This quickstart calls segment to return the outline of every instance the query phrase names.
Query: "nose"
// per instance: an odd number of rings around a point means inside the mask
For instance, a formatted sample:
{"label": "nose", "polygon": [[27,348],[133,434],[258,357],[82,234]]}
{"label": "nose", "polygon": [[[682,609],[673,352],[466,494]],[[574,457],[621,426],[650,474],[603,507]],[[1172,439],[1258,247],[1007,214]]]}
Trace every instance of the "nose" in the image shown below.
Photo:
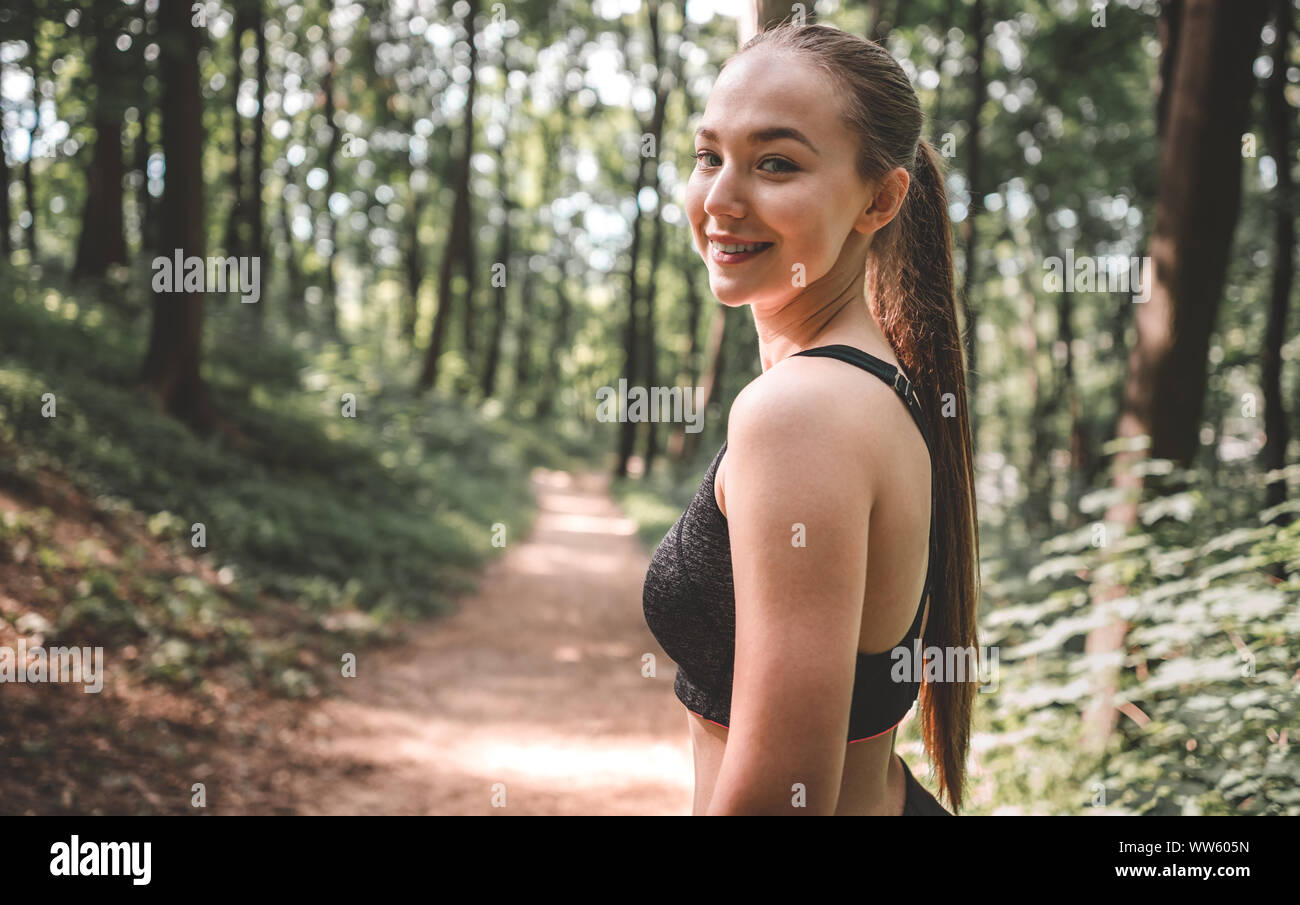
{"label": "nose", "polygon": [[706,214],[716,219],[722,218],[739,219],[744,217],[746,208],[740,176],[734,169],[724,164],[720,169],[709,187],[705,197],[703,208]]}

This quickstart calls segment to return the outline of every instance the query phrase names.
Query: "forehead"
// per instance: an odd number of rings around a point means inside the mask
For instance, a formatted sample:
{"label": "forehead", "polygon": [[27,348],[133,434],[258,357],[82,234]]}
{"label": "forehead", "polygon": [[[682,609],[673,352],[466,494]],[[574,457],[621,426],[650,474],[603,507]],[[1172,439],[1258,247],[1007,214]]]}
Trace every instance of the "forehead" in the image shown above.
{"label": "forehead", "polygon": [[732,60],[720,73],[710,93],[700,125],[717,133],[725,139],[743,139],[750,131],[775,126],[796,127],[820,147],[848,137],[841,121],[835,86],[828,73],[789,50],[768,48],[760,45]]}

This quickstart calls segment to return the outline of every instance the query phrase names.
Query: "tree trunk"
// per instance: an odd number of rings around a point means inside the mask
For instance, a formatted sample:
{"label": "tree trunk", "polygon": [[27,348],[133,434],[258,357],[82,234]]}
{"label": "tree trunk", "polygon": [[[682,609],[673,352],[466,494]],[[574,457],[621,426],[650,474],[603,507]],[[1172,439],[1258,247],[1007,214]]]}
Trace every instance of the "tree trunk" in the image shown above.
{"label": "tree trunk", "polygon": [[[466,308],[472,304],[473,273],[470,258],[472,249],[471,214],[469,193],[470,167],[475,127],[473,112],[476,81],[477,50],[475,45],[476,21],[479,9],[479,0],[468,0],[463,25],[470,49],[469,71],[461,150],[454,190],[453,214],[440,271],[436,311],[432,333],[423,368],[417,386],[419,392],[427,391],[436,383],[439,363],[446,330],[454,304],[451,294],[452,269],[458,256],[463,258],[466,287]],[[472,315],[466,312],[467,323],[472,324]]]}
{"label": "tree trunk", "polygon": [[1160,179],[1151,249],[1154,271],[1151,299],[1137,308],[1138,341],[1130,356],[1127,396],[1131,425],[1151,436],[1151,455],[1190,465],[1199,445],[1199,427],[1207,374],[1207,349],[1221,299],[1230,249],[1239,211],[1241,158],[1240,147],[1253,80],[1251,68],[1265,9],[1249,3],[1238,10],[1203,0],[1185,4],[1169,109],[1168,133],[1161,147]]}
{"label": "tree trunk", "polygon": [[0,253],[7,263],[12,252],[12,246],[10,237],[11,219],[11,213],[9,201],[10,171],[2,142],[0,142]]}
{"label": "tree trunk", "polygon": [[[650,0],[648,11],[649,27],[656,81],[656,103],[648,128],[643,128],[642,135],[651,134],[653,156],[647,156],[644,146],[638,148],[638,165],[633,196],[635,208],[629,252],[628,278],[629,284],[628,315],[624,328],[624,371],[629,387],[642,386],[648,367],[642,322],[646,309],[641,300],[641,290],[638,270],[643,221],[640,197],[642,191],[649,183],[647,169],[656,174],[664,103],[662,91],[657,85],[663,75],[659,53],[659,0]],[[628,463],[635,450],[639,424],[628,418],[620,423],[618,455],[615,476],[621,478],[628,474]]]}
{"label": "tree trunk", "polygon": [[[186,256],[204,257],[204,192],[201,156],[203,148],[202,101],[199,84],[200,31],[190,26],[188,5],[163,2],[158,13],[162,95],[162,141],[166,162],[164,191],[159,212],[164,255],[174,257],[176,249]],[[158,398],[164,410],[205,432],[214,421],[200,369],[203,304],[203,292],[155,292],[152,325],[141,381]]]}
{"label": "tree trunk", "polygon": [[[153,100],[146,81],[152,67],[142,52],[135,55],[135,82],[137,86],[138,131],[135,138],[133,152],[133,169],[140,174],[135,196],[140,235],[140,255],[147,259],[157,247],[157,234],[153,197],[149,191],[148,165],[151,149],[149,128],[153,107]],[[151,14],[142,10],[141,14],[147,21]]]}
{"label": "tree trunk", "polygon": [[[536,311],[536,286],[546,283],[542,275],[532,273],[531,261],[525,268],[525,281],[522,294],[517,348],[515,399],[521,403],[530,396],[536,400],[535,416],[540,417],[543,413],[543,401],[533,380],[532,347],[533,335],[531,326],[535,320],[544,319],[545,315]],[[565,131],[551,130],[544,120],[540,129],[545,163],[541,177],[541,200],[548,213],[548,222],[544,228],[550,235],[557,235],[555,212],[551,204],[555,196],[555,182],[562,176],[561,149],[565,143],[566,135]],[[567,128],[575,119],[568,114],[572,93],[566,90],[561,95],[556,108],[558,122]],[[547,250],[548,256],[560,255],[560,282],[564,281],[563,246],[554,244]],[[549,356],[543,370],[543,381],[554,361],[555,356]]]}
{"label": "tree trunk", "polygon": [[88,189],[73,271],[73,278],[104,277],[110,264],[126,264],[126,253],[122,206],[122,174],[121,123],[98,119],[96,126],[96,143],[88,178]]}
{"label": "tree trunk", "polygon": [[[1264,4],[1228,5],[1209,0],[1188,0],[1170,14],[1177,17],[1177,29],[1166,21],[1168,61],[1160,67],[1171,76],[1161,87],[1170,94],[1158,100],[1157,115],[1166,117],[1161,149],[1154,229],[1150,250],[1154,273],[1150,300],[1137,308],[1137,340],[1130,351],[1118,435],[1127,444],[1114,460],[1113,483],[1124,497],[1107,510],[1106,521],[1119,536],[1134,527],[1143,480],[1133,469],[1147,454],[1190,466],[1196,452],[1207,377],[1207,349],[1220,301],[1240,203],[1241,142],[1253,80],[1252,65],[1266,11]],[[1089,750],[1101,751],[1114,728],[1117,715],[1113,702],[1127,624],[1117,617],[1089,633],[1084,650],[1094,656],[1093,697],[1084,716],[1084,743]],[[1128,591],[1115,580],[1098,578],[1093,585],[1093,606],[1101,608]],[[1149,437],[1149,451],[1143,448],[1142,437]]]}
{"label": "tree trunk", "polygon": [[151,147],[149,139],[149,123],[152,107],[148,102],[146,89],[142,85],[140,93],[142,97],[138,122],[139,128],[134,144],[134,156],[133,167],[141,176],[136,192],[136,205],[139,219],[140,239],[140,252],[142,257],[148,257],[157,247],[157,237],[155,207],[149,188],[148,166]]}
{"label": "tree trunk", "polygon": [[515,322],[515,339],[516,343],[514,373],[513,399],[516,406],[523,400],[526,389],[531,386],[532,361],[531,357],[532,329],[531,295],[534,279],[529,261],[530,255],[527,248],[520,248],[519,257],[523,264],[520,291],[518,295],[519,314]]}
{"label": "tree trunk", "polygon": [[944,132],[943,107],[942,101],[945,82],[943,75],[943,65],[947,58],[948,40],[947,36],[955,16],[956,0],[946,0],[943,14],[938,27],[938,34],[941,41],[941,46],[935,57],[934,67],[939,76],[934,95],[934,100],[930,118],[930,141],[935,144],[939,143]]}
{"label": "tree trunk", "polygon": [[966,346],[970,429],[974,444],[978,428],[978,335],[978,310],[972,297],[978,277],[977,258],[978,247],[977,218],[983,207],[981,136],[980,114],[986,97],[986,75],[984,67],[986,36],[984,0],[973,0],[970,28],[975,43],[972,57],[974,64],[971,101],[967,117],[967,177],[970,200],[966,217],[961,225],[964,249],[964,268],[961,295]]}
{"label": "tree trunk", "polygon": [[288,295],[285,311],[287,319],[290,323],[296,324],[305,320],[305,305],[303,280],[292,229],[287,187],[296,185],[295,170],[292,166],[287,166],[285,174],[285,190],[281,192],[279,202],[279,217],[285,245],[285,251],[283,259]]}
{"label": "tree trunk", "polygon": [[324,113],[330,137],[327,146],[324,163],[326,178],[323,209],[326,244],[330,251],[326,266],[324,299],[327,329],[332,338],[340,337],[340,329],[338,312],[335,262],[339,253],[335,246],[336,234],[335,218],[330,208],[330,200],[335,190],[337,158],[341,142],[340,131],[335,121],[336,107],[334,95],[337,64],[335,48],[331,29],[327,27],[328,61],[327,70],[322,79],[322,90],[324,94]]}
{"label": "tree trunk", "polygon": [[[1063,352],[1062,366],[1053,402],[1053,409],[1059,409],[1063,401],[1068,409],[1070,422],[1069,442],[1069,469],[1066,493],[1066,510],[1073,518],[1079,514],[1078,503],[1087,484],[1086,477],[1090,473],[1092,453],[1081,415],[1078,388],[1076,383],[1073,353],[1073,293],[1063,290],[1058,296],[1058,322],[1057,341]],[[1077,528],[1081,521],[1069,521],[1066,528]]]}
{"label": "tree trunk", "polygon": [[[644,346],[643,359],[645,371],[645,384],[649,389],[658,386],[657,345],[655,326],[656,309],[655,298],[657,287],[657,272],[662,254],[664,225],[662,215],[662,201],[656,206],[651,245],[650,265],[645,294],[644,319]],[[648,476],[660,452],[659,429],[657,421],[652,419],[647,424],[646,442],[643,469],[643,476]],[[659,418],[671,417],[671,413],[659,412]],[[658,192],[658,178],[654,189]]]}
{"label": "tree trunk", "polygon": [[502,126],[502,140],[497,149],[498,195],[502,213],[502,222],[495,266],[500,266],[504,269],[499,281],[493,272],[494,296],[494,305],[481,387],[484,398],[490,398],[495,392],[501,352],[500,348],[507,315],[507,298],[509,278],[514,272],[510,264],[512,256],[510,225],[512,203],[510,198],[507,167],[506,148],[509,138],[509,125],[511,121],[510,84],[511,67],[509,54],[503,50],[502,63],[505,107]]}
{"label": "tree trunk", "polygon": [[[1285,96],[1288,53],[1293,26],[1291,0],[1274,0],[1276,39],[1272,54],[1273,70],[1266,89],[1266,116],[1269,151],[1277,166],[1275,243],[1276,257],[1272,277],[1271,296],[1262,370],[1266,440],[1264,462],[1266,470],[1278,470],[1285,466],[1289,434],[1286,411],[1283,404],[1281,379],[1282,363],[1281,349],[1285,338],[1289,303],[1294,276],[1295,220],[1295,196],[1292,175],[1293,158],[1290,141],[1290,124],[1295,115]],[[1267,485],[1265,507],[1274,507],[1285,501],[1287,494],[1286,480],[1279,479]],[[1280,525],[1291,524],[1291,513],[1282,513],[1273,521]]]}
{"label": "tree trunk", "polygon": [[406,271],[408,295],[403,317],[402,336],[409,341],[414,341],[419,315],[419,295],[424,276],[423,255],[419,240],[419,225],[421,210],[421,193],[412,186],[417,169],[413,164],[411,170],[408,174],[408,183],[411,187],[409,195],[409,210],[406,223]]}
{"label": "tree trunk", "polygon": [[463,185],[458,188],[457,200],[462,205],[461,220],[462,235],[460,245],[463,258],[462,271],[465,281],[464,299],[461,308],[463,333],[462,338],[463,353],[470,373],[478,350],[477,325],[475,302],[477,278],[476,245],[472,224],[472,208],[470,195],[472,172],[470,164],[473,153],[473,107],[477,85],[477,49],[473,39],[477,6],[475,2],[467,21],[467,33],[470,37],[469,82],[467,88],[467,128],[462,137],[464,167],[462,171]]}
{"label": "tree trunk", "polygon": [[[260,279],[265,286],[269,282],[272,262],[268,259],[265,241],[265,212],[263,198],[263,181],[265,146],[265,101],[267,82],[267,46],[265,32],[264,0],[253,0],[251,19],[257,53],[256,76],[256,95],[258,111],[254,123],[254,132],[251,154],[249,205],[248,215],[251,231],[251,254],[259,259]],[[258,318],[264,317],[267,303],[267,294],[263,293],[254,308]]]}
{"label": "tree trunk", "polygon": [[[561,275],[556,287],[558,310],[555,330],[543,374],[535,415],[536,419],[544,419],[552,414],[554,407],[554,401],[558,393],[560,378],[559,374],[562,351],[568,348],[569,338],[569,328],[572,306],[567,293],[565,268],[561,266]],[[562,255],[570,250],[563,243],[560,248]]]}
{"label": "tree trunk", "polygon": [[126,264],[126,252],[123,213],[122,96],[123,82],[115,48],[111,42],[119,16],[114,15],[115,0],[96,0],[93,8],[96,32],[91,71],[97,84],[95,107],[96,142],[88,176],[88,189],[73,271],[74,278],[104,277],[109,264]]}
{"label": "tree trunk", "polygon": [[[509,277],[513,271],[510,265],[512,252],[509,220],[512,206],[509,194],[505,145],[506,130],[503,134],[503,143],[498,146],[497,161],[498,191],[502,213],[502,222],[493,276],[494,304],[481,386],[483,398],[490,398],[495,392],[500,355],[500,346],[506,318]],[[502,267],[503,271],[499,280],[495,271],[497,265]],[[507,105],[506,124],[510,121]],[[508,86],[508,68],[506,82]]]}
{"label": "tree trunk", "polygon": [[243,37],[251,25],[245,6],[237,2],[235,6],[234,22],[231,36],[233,49],[233,69],[231,81],[231,105],[233,150],[233,165],[230,177],[231,206],[228,213],[224,244],[226,255],[244,255],[241,223],[246,215],[243,180],[244,154],[244,131],[238,107],[239,90],[242,79],[242,55]]}
{"label": "tree trunk", "polygon": [[[655,327],[655,296],[657,288],[657,272],[662,255],[664,232],[658,161],[663,134],[669,92],[676,82],[674,75],[677,67],[664,67],[658,2],[653,2],[651,8],[650,26],[652,57],[656,76],[656,100],[649,131],[656,151],[648,184],[656,196],[649,268],[642,310],[644,328],[642,359],[645,385],[648,390],[658,385],[657,346]],[[657,422],[652,419],[647,422],[645,452],[642,475],[648,476],[660,452],[659,429]]]}
{"label": "tree trunk", "polygon": [[[27,246],[31,265],[38,263],[37,230],[38,225],[35,198],[33,166],[36,137],[39,126],[39,115],[36,115],[28,132],[28,154],[23,169],[24,198],[29,221],[27,229]],[[39,74],[40,70],[37,20],[37,11],[32,4],[26,37],[29,47],[27,56],[33,85],[32,92],[35,111],[39,114],[41,96]]]}

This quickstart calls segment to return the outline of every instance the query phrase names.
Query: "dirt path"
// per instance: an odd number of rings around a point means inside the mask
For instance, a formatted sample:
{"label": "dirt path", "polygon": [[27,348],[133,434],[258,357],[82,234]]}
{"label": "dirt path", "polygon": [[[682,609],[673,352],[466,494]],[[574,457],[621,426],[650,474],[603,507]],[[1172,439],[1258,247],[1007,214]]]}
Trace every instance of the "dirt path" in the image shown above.
{"label": "dirt path", "polygon": [[[647,555],[607,492],[608,478],[598,475],[574,476],[537,469],[532,476],[540,514],[530,538],[508,541],[506,553],[484,571],[477,595],[463,600],[456,615],[413,628],[407,645],[362,655],[343,695],[324,702],[310,720],[309,756],[320,769],[293,773],[289,784],[295,812],[313,814],[669,815],[689,813],[693,773],[684,712],[672,693],[673,672],[644,624],[640,605]],[[650,650],[660,655],[657,679],[641,677],[641,656]],[[504,784],[505,807],[493,807],[494,784]]]}

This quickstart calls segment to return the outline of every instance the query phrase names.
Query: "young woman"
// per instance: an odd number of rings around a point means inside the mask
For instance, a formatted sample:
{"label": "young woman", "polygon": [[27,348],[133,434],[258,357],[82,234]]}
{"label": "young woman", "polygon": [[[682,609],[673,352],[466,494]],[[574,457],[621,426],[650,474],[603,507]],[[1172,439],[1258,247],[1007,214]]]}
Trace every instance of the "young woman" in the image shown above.
{"label": "young woman", "polygon": [[956,810],[961,804],[974,686],[971,681],[914,681],[913,654],[927,647],[977,649],[978,543],[961,336],[956,322],[947,200],[934,149],[921,138],[922,114],[910,82],[896,61],[878,45],[827,26],[782,26],[759,34],[727,61],[710,95],[696,138],[697,165],[687,187],[685,209],[717,300],[753,311],[763,373],[740,392],[729,413],[727,436],[690,506],[658,547],[647,575],[643,603],[648,626],[678,667],[674,689],[687,708],[695,759],[694,814],[948,814],[894,753],[896,728],[920,693],[923,735],[941,793]]}

